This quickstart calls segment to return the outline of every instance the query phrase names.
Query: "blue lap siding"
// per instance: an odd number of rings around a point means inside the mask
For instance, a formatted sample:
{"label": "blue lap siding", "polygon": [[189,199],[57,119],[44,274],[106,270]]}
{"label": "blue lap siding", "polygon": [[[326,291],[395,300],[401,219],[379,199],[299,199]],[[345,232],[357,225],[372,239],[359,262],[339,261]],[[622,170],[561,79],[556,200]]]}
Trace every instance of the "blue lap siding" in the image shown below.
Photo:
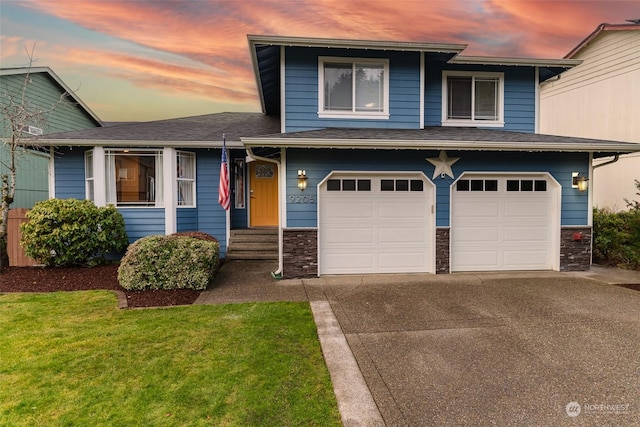
{"label": "blue lap siding", "polygon": [[[435,168],[425,160],[429,157],[438,157],[439,152],[405,150],[391,151],[345,150],[314,150],[288,149],[287,154],[287,227],[317,227],[317,185],[332,171],[421,171],[431,180]],[[512,153],[464,152],[447,151],[448,156],[461,158],[452,167],[456,179],[464,172],[548,172],[562,185],[561,226],[584,225],[588,224],[588,195],[571,188],[571,172],[589,170],[589,154],[577,153]],[[454,179],[447,177],[443,179],[439,177],[433,180],[436,185],[436,226],[449,226],[450,198],[450,187]],[[297,169],[305,169],[308,177],[308,188],[302,193],[297,187]],[[304,203],[295,203],[301,201],[294,196],[305,196]]]}

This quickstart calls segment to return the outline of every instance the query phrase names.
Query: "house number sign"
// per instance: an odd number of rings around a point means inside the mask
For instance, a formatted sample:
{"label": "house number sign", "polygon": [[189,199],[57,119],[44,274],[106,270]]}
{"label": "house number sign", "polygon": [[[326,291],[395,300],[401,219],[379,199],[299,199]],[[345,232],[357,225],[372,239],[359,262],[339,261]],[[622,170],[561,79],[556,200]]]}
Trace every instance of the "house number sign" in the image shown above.
{"label": "house number sign", "polygon": [[315,196],[313,195],[289,195],[288,198],[289,203],[296,204],[313,204],[317,201],[315,201]]}

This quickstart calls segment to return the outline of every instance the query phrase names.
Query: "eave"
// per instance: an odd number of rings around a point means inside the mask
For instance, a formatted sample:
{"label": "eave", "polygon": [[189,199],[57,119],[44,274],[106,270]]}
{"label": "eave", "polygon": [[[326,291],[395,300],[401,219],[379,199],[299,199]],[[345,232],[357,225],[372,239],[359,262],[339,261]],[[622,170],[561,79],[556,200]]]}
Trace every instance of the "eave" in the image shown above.
{"label": "eave", "polygon": [[454,64],[477,65],[489,65],[512,66],[552,67],[553,68],[571,68],[581,64],[582,60],[566,59],[554,59],[532,58],[491,57],[477,56],[464,56],[460,55],[449,60],[449,63]]}
{"label": "eave", "polygon": [[333,38],[318,38],[275,36],[247,35],[251,47],[258,45],[266,45],[310,47],[329,48],[360,49],[367,49],[401,51],[430,52],[442,52],[457,53],[462,51],[468,46],[464,44],[437,43],[417,42],[395,41],[358,40]]}
{"label": "eave", "polygon": [[[93,147],[97,146],[119,148],[156,148],[160,147],[181,148],[202,148],[206,149],[222,147],[222,141],[161,141],[157,140],[153,141],[137,140],[92,140],[70,139],[39,139],[31,145],[42,147],[42,146],[61,147]],[[230,149],[243,149],[244,147],[240,141],[232,141],[226,140],[226,147]]]}

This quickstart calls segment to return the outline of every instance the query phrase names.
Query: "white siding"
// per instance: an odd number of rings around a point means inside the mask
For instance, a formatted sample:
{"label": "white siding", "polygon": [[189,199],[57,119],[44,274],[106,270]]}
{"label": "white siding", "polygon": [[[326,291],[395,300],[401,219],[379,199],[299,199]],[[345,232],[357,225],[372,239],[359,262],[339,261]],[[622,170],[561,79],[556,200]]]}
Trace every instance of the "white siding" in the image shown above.
{"label": "white siding", "polygon": [[[640,39],[640,30],[604,30],[572,58],[584,60],[582,64],[562,74],[559,79],[541,84],[541,119],[540,133],[553,134],[640,143],[640,122],[638,114],[640,110]],[[636,154],[615,164],[595,169],[591,184],[595,205],[619,210],[625,207],[624,198],[635,199],[634,179],[640,179],[640,155]]]}

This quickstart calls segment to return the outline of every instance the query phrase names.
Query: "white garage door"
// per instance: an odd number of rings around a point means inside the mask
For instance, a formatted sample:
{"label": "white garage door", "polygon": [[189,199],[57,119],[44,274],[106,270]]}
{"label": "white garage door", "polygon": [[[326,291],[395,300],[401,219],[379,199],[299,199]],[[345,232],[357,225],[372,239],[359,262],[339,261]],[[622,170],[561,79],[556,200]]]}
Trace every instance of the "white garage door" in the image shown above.
{"label": "white garage door", "polygon": [[377,174],[360,173],[356,174],[333,174],[321,184],[319,194],[319,274],[343,274],[421,272],[433,272],[434,219],[433,214],[433,184],[421,174]]}
{"label": "white garage door", "polygon": [[464,175],[452,188],[451,227],[451,271],[539,270],[555,269],[559,255],[558,243],[559,239],[559,203],[556,198],[560,190],[556,182],[547,175],[529,176],[474,176]]}

